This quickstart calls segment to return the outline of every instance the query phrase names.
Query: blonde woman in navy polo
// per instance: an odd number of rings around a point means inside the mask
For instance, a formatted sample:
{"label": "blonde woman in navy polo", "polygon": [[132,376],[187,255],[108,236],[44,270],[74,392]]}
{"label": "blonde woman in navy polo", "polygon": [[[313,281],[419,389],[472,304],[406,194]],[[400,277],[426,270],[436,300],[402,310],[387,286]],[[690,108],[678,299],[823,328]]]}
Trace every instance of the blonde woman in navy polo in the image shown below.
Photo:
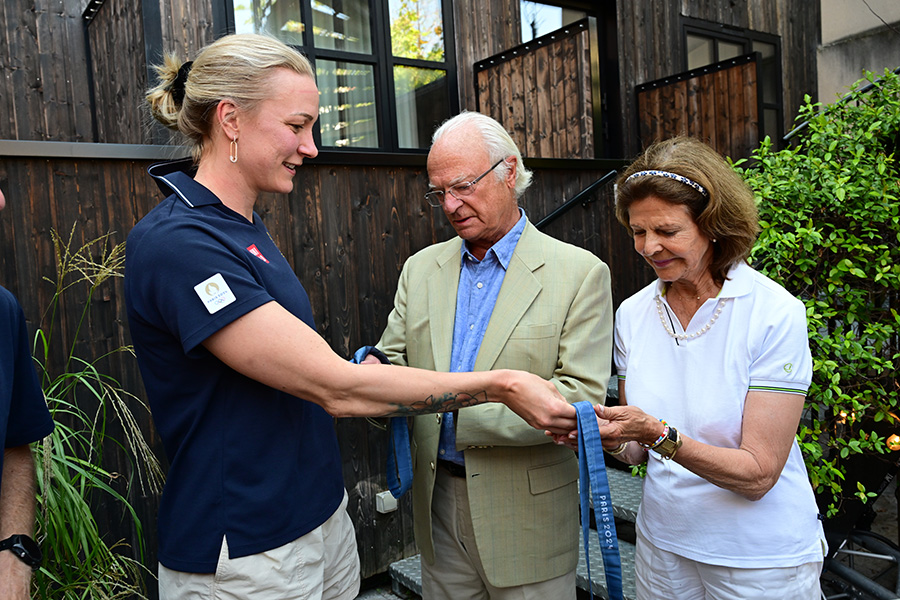
{"label": "blonde woman in navy polo", "polygon": [[125,289],[131,334],[156,425],[171,465],[159,512],[160,598],[355,598],[359,587],[359,567],[332,417],[440,412],[486,401],[504,402],[534,426],[562,432],[574,427],[576,413],[549,382],[519,371],[449,374],[402,368],[353,365],[335,354],[317,334],[308,297],[289,264],[274,244],[254,208],[260,193],[290,193],[297,168],[318,154],[311,133],[318,116],[318,93],[309,61],[288,46],[262,35],[228,35],[202,50],[193,62],[183,63],[171,56],[157,69],[161,82],[146,96],[156,119],[186,136],[193,158],[156,165],[149,169],[166,198],[134,227],[127,241]]}

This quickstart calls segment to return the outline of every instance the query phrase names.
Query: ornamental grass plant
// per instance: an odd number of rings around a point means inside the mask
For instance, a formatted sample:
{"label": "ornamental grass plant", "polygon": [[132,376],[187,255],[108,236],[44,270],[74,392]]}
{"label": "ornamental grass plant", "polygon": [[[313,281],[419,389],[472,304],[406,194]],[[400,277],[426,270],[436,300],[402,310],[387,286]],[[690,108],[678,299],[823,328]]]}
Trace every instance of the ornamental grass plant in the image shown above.
{"label": "ornamental grass plant", "polygon": [[[138,398],[125,390],[100,367],[114,354],[134,355],[131,348],[123,345],[102,356],[86,359],[76,355],[76,345],[87,323],[93,299],[99,287],[112,278],[122,277],[125,244],[111,245],[108,234],[77,247],[74,226],[67,241],[51,230],[57,266],[54,279],[45,278],[54,288],[52,298],[35,336],[34,354],[44,395],[56,425],[54,432],[36,445],[38,481],[37,537],[44,554],[44,563],[33,579],[33,595],[37,598],[146,598],[144,576],[153,576],[142,566],[143,538],[142,523],[127,498],[129,488],[138,484],[144,493],[159,493],[163,476],[159,465],[142,435],[130,407],[146,408]],[[123,540],[109,540],[94,514],[99,508],[121,514],[134,530],[138,548],[132,548]],[[60,314],[64,295],[77,294],[84,298],[79,316],[64,333]],[[118,446],[131,460],[131,474],[113,472],[104,467],[104,454]],[[120,440],[113,436],[112,429],[124,431]]]}
{"label": "ornamental grass plant", "polygon": [[737,168],[757,196],[762,232],[751,254],[751,264],[801,299],[806,306],[814,373],[798,438],[822,512],[831,520],[842,521],[845,529],[857,526],[868,502],[881,491],[896,471],[900,456],[900,385],[897,378],[900,353],[900,178],[896,154],[900,138],[900,78],[889,70],[879,76],[869,73],[852,87],[846,101],[825,105],[806,100],[796,121],[806,123],[789,147],[777,152],[768,138],[753,152],[751,160]]}

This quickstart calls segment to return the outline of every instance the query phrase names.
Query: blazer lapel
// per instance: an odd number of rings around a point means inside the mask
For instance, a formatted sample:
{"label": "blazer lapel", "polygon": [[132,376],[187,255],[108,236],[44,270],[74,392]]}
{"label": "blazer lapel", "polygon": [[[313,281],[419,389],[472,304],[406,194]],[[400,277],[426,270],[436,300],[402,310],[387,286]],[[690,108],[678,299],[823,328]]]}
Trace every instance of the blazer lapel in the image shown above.
{"label": "blazer lapel", "polygon": [[479,371],[491,369],[505,346],[515,328],[543,288],[532,272],[544,264],[539,241],[539,232],[528,221],[512,257],[487,328],[473,369]]}
{"label": "blazer lapel", "polygon": [[448,372],[450,369],[455,311],[460,272],[461,250],[461,238],[455,238],[458,243],[448,244],[448,249],[437,257],[437,270],[427,279],[427,296],[432,351],[436,371]]}

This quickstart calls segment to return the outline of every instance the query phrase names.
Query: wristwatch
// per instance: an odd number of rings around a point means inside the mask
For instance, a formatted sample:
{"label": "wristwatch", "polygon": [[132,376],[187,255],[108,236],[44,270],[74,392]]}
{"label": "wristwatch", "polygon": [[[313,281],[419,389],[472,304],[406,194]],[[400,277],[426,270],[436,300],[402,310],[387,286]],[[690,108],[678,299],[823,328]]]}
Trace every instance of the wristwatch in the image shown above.
{"label": "wristwatch", "polygon": [[652,448],[652,450],[660,454],[665,459],[672,459],[683,443],[676,429],[672,426],[668,426],[668,435],[659,444]]}
{"label": "wristwatch", "polygon": [[42,554],[39,545],[32,538],[27,535],[21,534],[15,534],[6,539],[0,541],[0,551],[9,550],[34,570],[38,569],[42,560]]}

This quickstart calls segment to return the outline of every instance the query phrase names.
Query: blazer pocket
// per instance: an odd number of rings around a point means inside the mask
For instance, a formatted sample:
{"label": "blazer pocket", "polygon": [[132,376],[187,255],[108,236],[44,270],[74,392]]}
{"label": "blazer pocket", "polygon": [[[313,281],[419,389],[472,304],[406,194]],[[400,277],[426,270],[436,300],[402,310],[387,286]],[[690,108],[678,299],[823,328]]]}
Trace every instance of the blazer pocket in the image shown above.
{"label": "blazer pocket", "polygon": [[573,454],[563,460],[552,464],[533,467],[528,470],[528,475],[530,492],[534,495],[552,491],[573,483],[578,480],[579,475],[578,464]]}

